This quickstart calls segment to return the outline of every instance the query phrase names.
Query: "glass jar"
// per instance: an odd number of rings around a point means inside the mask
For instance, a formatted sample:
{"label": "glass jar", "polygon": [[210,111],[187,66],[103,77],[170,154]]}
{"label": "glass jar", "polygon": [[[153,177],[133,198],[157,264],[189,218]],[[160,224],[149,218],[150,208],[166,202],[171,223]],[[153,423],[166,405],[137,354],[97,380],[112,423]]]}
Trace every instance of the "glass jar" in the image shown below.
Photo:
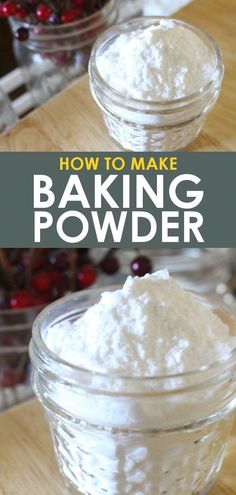
{"label": "glass jar", "polygon": [[32,395],[32,390],[30,382],[30,365],[28,351],[28,347],[31,336],[32,323],[40,311],[42,310],[43,306],[38,306],[30,308],[15,310],[10,310],[6,309],[0,310],[0,411],[15,404],[25,400]]}
{"label": "glass jar", "polygon": [[118,10],[119,0],[109,0],[101,10],[86,18],[68,24],[51,26],[45,25],[30,25],[14,18],[9,19],[13,32],[17,30],[20,26],[26,27],[29,31],[29,39],[23,43],[14,39],[14,51],[17,59],[24,72],[25,81],[32,95],[35,105],[38,105],[45,101],[63,88],[76,78],[84,74],[87,69],[91,48],[95,40],[100,33],[116,21],[118,14]]}
{"label": "glass jar", "polygon": [[172,100],[148,101],[127,97],[115,90],[104,80],[97,67],[97,59],[119,35],[159,24],[164,18],[158,17],[141,17],[130,21],[119,24],[108,30],[100,36],[92,50],[89,66],[90,83],[91,91],[96,102],[102,110],[106,126],[111,137],[126,150],[137,151],[171,151],[185,148],[197,137],[203,127],[206,116],[213,106],[219,96],[224,70],[220,50],[212,38],[202,30],[190,24],[177,20],[172,20],[175,25],[182,26],[196,34],[212,53],[215,61],[215,70],[211,80],[197,92],[189,96],[180,99]]}
{"label": "glass jar", "polygon": [[[206,495],[215,481],[223,460],[227,439],[231,429],[236,393],[236,369],[235,348],[222,359],[208,366],[183,374],[145,378],[115,377],[92,372],[73,366],[57,357],[45,344],[45,333],[56,324],[75,320],[100,299],[101,290],[89,290],[68,296],[48,307],[39,315],[34,324],[30,352],[33,368],[33,388],[44,408],[48,420],[60,471],[71,494],[86,495],[101,495],[105,493],[112,495],[192,495]],[[236,322],[227,310],[195,295],[198,300],[212,309],[229,325],[231,334],[236,335]]]}

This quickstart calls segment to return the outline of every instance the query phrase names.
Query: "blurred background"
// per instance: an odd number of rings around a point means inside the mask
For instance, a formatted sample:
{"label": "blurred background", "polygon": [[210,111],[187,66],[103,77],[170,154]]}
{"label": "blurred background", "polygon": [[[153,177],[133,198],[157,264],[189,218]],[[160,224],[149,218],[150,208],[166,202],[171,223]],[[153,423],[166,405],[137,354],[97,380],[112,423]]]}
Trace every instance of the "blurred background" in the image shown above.
{"label": "blurred background", "polygon": [[[10,127],[31,110],[38,106],[58,92],[62,90],[72,81],[86,72],[91,47],[98,35],[107,27],[117,21],[139,15],[161,15],[165,16],[172,15],[191,0],[134,0],[97,0],[97,17],[93,15],[86,17],[86,27],[81,20],[58,26],[55,15],[50,17],[48,21],[29,24],[28,35],[24,30],[25,23],[32,19],[32,15],[25,17],[25,6],[36,8],[43,3],[38,0],[0,0],[0,133]],[[15,4],[18,9],[17,15],[8,15],[14,12]],[[93,4],[94,0],[83,0],[81,1]],[[76,3],[80,5],[81,0],[68,0]],[[66,28],[67,39],[62,35]]]}
{"label": "blurred background", "polygon": [[220,300],[227,305],[235,305],[235,298],[233,268],[233,251],[229,249],[200,249],[196,248],[186,249],[133,250],[111,249],[0,249],[0,411],[26,399],[32,395],[30,380],[30,365],[28,353],[28,346],[31,336],[32,324],[36,316],[45,306],[71,292],[123,283],[128,275],[134,275],[141,276],[166,267],[179,283],[187,289],[195,291],[203,295],[209,295]]}
{"label": "blurred background", "polygon": [[[187,289],[220,298],[226,304],[234,304],[235,285],[234,266],[235,250],[223,249],[186,249],[138,251],[91,249],[0,249],[0,411],[31,396],[30,375],[30,367],[27,348],[31,335],[32,322],[40,310],[47,304],[72,291],[123,283],[127,275],[140,275],[167,267],[172,275]],[[82,24],[80,18],[74,22],[58,25],[57,18],[53,17],[51,24],[32,22],[25,25],[25,19],[13,16],[5,18],[5,10],[12,12],[20,0],[0,0],[0,132],[4,132],[27,113],[43,103],[86,72],[91,48],[97,36],[111,24],[125,18],[141,15],[172,15],[192,0],[101,0],[94,15],[86,17]],[[40,3],[36,0],[25,0],[34,10]]]}

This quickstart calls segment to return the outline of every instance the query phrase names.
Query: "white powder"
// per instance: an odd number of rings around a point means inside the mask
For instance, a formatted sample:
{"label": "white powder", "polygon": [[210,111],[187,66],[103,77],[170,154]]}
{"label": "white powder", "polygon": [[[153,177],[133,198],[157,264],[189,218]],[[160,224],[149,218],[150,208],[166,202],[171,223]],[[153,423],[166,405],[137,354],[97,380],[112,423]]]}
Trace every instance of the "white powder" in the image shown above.
{"label": "white powder", "polygon": [[[72,382],[52,378],[46,388],[46,405],[61,470],[74,493],[121,495],[184,495],[208,493],[222,462],[225,441],[231,425],[231,418],[220,410],[231,402],[227,409],[232,411],[235,394],[234,375],[228,373],[222,382],[224,365],[220,368],[216,380],[214,369],[183,379],[174,377],[156,380],[128,379],[112,376],[118,374],[142,376],[186,371],[209,363],[225,353],[235,345],[235,338],[230,337],[229,327],[207,307],[177,285],[165,270],[140,278],[128,278],[123,288],[117,291],[104,293],[98,303],[94,305],[79,319],[64,322],[48,328],[44,337],[49,348],[60,357],[78,366],[107,373],[103,376],[80,372],[73,377],[72,369]],[[217,412],[217,417],[212,421],[204,421]],[[51,402],[53,407],[49,414],[48,406]],[[191,385],[182,391],[176,389]]]}
{"label": "white powder", "polygon": [[166,99],[170,100],[185,97],[197,91],[211,79],[215,66],[215,60],[206,44],[192,31],[170,20],[161,20],[159,25],[154,25],[148,28],[135,30],[128,33],[119,35],[102,54],[97,57],[97,67],[104,80],[114,89],[126,96],[138,99],[153,101]]}
{"label": "white powder", "polygon": [[168,375],[192,370],[211,363],[230,349],[235,340],[230,337],[228,326],[224,324],[220,318],[190,294],[182,289],[169,275],[167,269],[141,278],[128,278],[122,289],[103,293],[100,301],[87,310],[83,316],[75,321],[56,325],[48,331],[46,338],[47,346],[60,357],[72,364],[91,370],[108,374],[131,376],[141,376]]}

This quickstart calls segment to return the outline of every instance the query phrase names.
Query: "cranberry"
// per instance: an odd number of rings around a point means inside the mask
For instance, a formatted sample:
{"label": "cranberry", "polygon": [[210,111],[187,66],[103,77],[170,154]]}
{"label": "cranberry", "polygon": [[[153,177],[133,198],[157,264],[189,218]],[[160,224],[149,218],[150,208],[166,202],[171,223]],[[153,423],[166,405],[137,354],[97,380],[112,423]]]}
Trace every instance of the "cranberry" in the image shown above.
{"label": "cranberry", "polygon": [[73,2],[78,8],[83,9],[85,5],[85,0],[73,0]]}
{"label": "cranberry", "polygon": [[51,277],[49,272],[45,271],[41,271],[32,276],[32,286],[36,291],[41,293],[45,293],[49,291],[51,286]]}
{"label": "cranberry", "polygon": [[16,16],[20,19],[25,19],[28,14],[27,10],[22,6],[18,4],[16,5],[17,9]]}
{"label": "cranberry", "polygon": [[53,287],[57,287],[57,288],[61,286],[62,282],[62,273],[56,270],[51,270],[50,269],[49,274],[51,280],[51,284]]}
{"label": "cranberry", "polygon": [[21,373],[17,370],[13,369],[11,369],[10,368],[3,371],[0,381],[0,386],[3,388],[12,388],[16,385],[22,382],[23,377]]}
{"label": "cranberry", "polygon": [[17,11],[17,7],[16,4],[12,3],[8,2],[10,3],[6,3],[1,6],[1,11],[3,16],[7,16],[7,17],[16,15]]}
{"label": "cranberry", "polygon": [[23,42],[27,40],[29,36],[29,32],[27,28],[21,27],[19,28],[18,28],[16,32],[14,34],[15,38],[18,39],[18,40]]}
{"label": "cranberry", "polygon": [[[22,259],[22,263],[25,268],[28,268],[32,261],[32,269],[35,270],[39,270],[43,268],[45,263],[43,254],[39,254],[35,256],[33,260],[31,260],[31,254],[29,249],[23,251],[21,259]],[[24,28],[18,28],[21,29],[26,29]]]}
{"label": "cranberry", "polygon": [[79,271],[77,275],[77,279],[79,284],[79,287],[84,288],[86,288],[92,285],[96,280],[97,275],[96,270],[93,266],[88,265],[84,265]]}
{"label": "cranberry", "polygon": [[52,13],[52,9],[45,4],[43,3],[41,3],[37,6],[36,11],[36,15],[37,19],[41,22],[43,22],[49,19],[49,18]]}
{"label": "cranberry", "polygon": [[32,305],[33,300],[32,299],[32,295],[28,292],[24,290],[20,291],[18,291],[14,292],[10,298],[10,307],[13,309],[19,309],[31,307]]}
{"label": "cranberry", "polygon": [[119,269],[120,265],[119,261],[115,256],[111,255],[104,258],[104,259],[101,263],[101,267],[104,272],[110,275],[112,275],[116,273]]}
{"label": "cranberry", "polygon": [[141,256],[136,257],[131,263],[131,269],[134,275],[141,277],[148,273],[150,273],[152,270],[152,266],[151,261],[148,257],[139,255]]}
{"label": "cranberry", "polygon": [[80,18],[82,14],[82,10],[77,8],[71,8],[69,9],[65,9],[61,14],[61,22],[64,24],[66,24],[74,21]]}

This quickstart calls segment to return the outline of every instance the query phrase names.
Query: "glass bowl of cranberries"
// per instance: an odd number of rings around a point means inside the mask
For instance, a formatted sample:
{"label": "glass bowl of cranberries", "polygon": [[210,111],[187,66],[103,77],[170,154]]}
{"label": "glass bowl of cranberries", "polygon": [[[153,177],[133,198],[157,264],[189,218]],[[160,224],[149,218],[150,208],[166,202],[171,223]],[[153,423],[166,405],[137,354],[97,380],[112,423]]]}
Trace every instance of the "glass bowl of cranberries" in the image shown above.
{"label": "glass bowl of cranberries", "polygon": [[6,249],[0,248],[0,411],[31,396],[30,367],[28,352],[28,346],[31,336],[32,323],[44,306],[70,292],[81,290],[100,284],[101,274],[112,276],[119,271],[119,262],[113,250],[79,249]]}
{"label": "glass bowl of cranberries", "polygon": [[119,0],[0,0],[0,16],[8,17],[14,37],[14,51],[19,64],[23,68],[26,84],[31,93],[34,104],[39,105],[61,90],[73,80],[86,72],[92,45],[100,33],[115,22],[118,16],[119,6]]}
{"label": "glass bowl of cranberries", "polygon": [[1,249],[0,248],[0,411],[31,396],[30,369],[28,347],[31,336],[32,323],[37,315],[48,303],[61,295],[63,290],[63,274],[47,261],[49,254],[47,250],[23,249]]}

